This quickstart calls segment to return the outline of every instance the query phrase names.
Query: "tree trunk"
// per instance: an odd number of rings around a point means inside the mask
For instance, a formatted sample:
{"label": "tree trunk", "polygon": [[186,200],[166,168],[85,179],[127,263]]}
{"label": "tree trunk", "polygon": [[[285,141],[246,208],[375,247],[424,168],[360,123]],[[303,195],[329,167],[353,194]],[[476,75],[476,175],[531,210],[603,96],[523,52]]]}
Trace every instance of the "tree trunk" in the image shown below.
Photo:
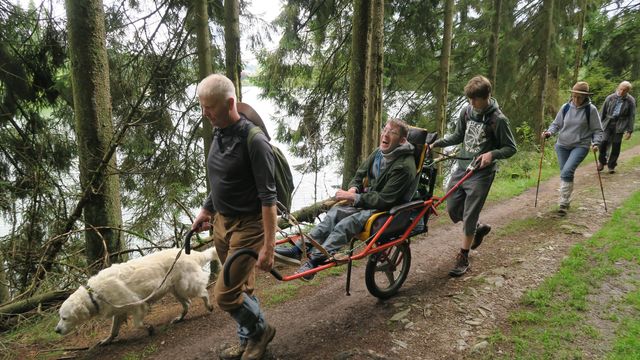
{"label": "tree trunk", "polygon": [[5,268],[5,263],[2,252],[1,254],[0,252],[0,304],[2,304],[10,300],[9,287],[8,278],[7,280]]}
{"label": "tree trunk", "polygon": [[539,78],[540,76],[537,98],[536,111],[534,116],[535,122],[535,133],[539,134],[543,131],[545,124],[544,120],[546,91],[548,77],[550,57],[551,38],[553,22],[553,18],[554,0],[544,0],[543,3],[542,8],[544,23],[543,35],[541,38],[542,43],[541,45],[539,63]]}
{"label": "tree trunk", "polygon": [[[210,36],[208,24],[207,0],[194,0],[195,11],[194,11],[196,39],[197,44],[199,79],[203,79],[214,71]],[[201,119],[203,128],[202,133],[204,144],[204,158],[206,163],[210,146],[212,141],[213,130],[211,125],[207,119],[203,117]],[[206,180],[207,194],[211,191],[209,182]],[[208,168],[207,171],[207,179],[208,177]]]}
{"label": "tree trunk", "polygon": [[231,79],[235,86],[237,99],[240,102],[242,98],[241,83],[241,64],[240,41],[239,18],[239,5],[238,0],[224,0],[224,7],[225,16],[224,25],[225,50],[226,54],[225,60],[226,68],[226,76]]}
{"label": "tree trunk", "polygon": [[344,145],[344,149],[343,188],[347,188],[346,187],[354,175],[357,169],[362,149],[362,139],[364,119],[368,105],[365,85],[366,81],[368,48],[368,28],[371,0],[354,0],[353,7],[354,11],[352,21],[352,35],[351,54],[349,76],[350,81],[349,90],[349,102],[347,124]]}
{"label": "tree trunk", "polygon": [[453,10],[454,0],[446,0],[444,14],[444,31],[443,38],[440,61],[440,83],[438,89],[436,125],[442,135],[446,133],[446,112],[447,98],[449,79],[449,67],[451,51],[452,38]]}
{"label": "tree trunk", "polygon": [[494,0],[494,13],[492,19],[492,26],[490,39],[489,56],[489,65],[490,63],[489,77],[494,89],[496,88],[497,80],[498,55],[499,49],[499,45],[500,23],[501,16],[502,0]]}
{"label": "tree trunk", "polygon": [[587,9],[587,0],[582,0],[580,3],[581,10],[582,10],[579,16],[578,32],[578,36],[576,46],[576,50],[574,68],[573,76],[572,80],[572,84],[575,84],[578,80],[580,67],[581,67],[583,51],[583,41],[584,25],[586,17]]}
{"label": "tree trunk", "polygon": [[[118,262],[124,259],[118,255],[110,258],[110,254],[120,252],[123,248],[123,240],[120,230],[122,223],[119,182],[119,177],[115,171],[96,172],[101,166],[103,156],[109,150],[113,135],[108,59],[105,44],[105,21],[102,0],[66,0],[66,8],[68,23],[69,48],[76,128],[78,147],[81,185],[83,189],[91,188],[92,192],[83,210],[85,227],[107,227],[102,229],[85,233],[87,259],[93,272],[97,272],[102,265],[108,266],[110,262]],[[114,153],[108,160],[109,169],[116,169],[116,157]]]}
{"label": "tree trunk", "polygon": [[[208,24],[207,0],[194,0],[194,19],[197,47],[199,71],[199,79],[201,80],[213,72],[213,59],[211,45],[211,39]],[[204,117],[201,118],[203,129],[204,163],[206,163],[213,136],[213,130],[209,121]],[[219,263],[213,260],[210,264],[210,274],[213,276],[219,272]],[[209,181],[205,181],[208,195],[211,190]],[[209,177],[207,165],[205,166],[207,177]]]}
{"label": "tree trunk", "polygon": [[367,74],[368,102],[363,143],[363,149],[360,158],[360,162],[364,161],[366,157],[378,147],[380,134],[382,111],[382,88],[383,70],[384,32],[384,0],[373,0],[371,8],[371,21],[369,34],[370,42],[368,59]]}

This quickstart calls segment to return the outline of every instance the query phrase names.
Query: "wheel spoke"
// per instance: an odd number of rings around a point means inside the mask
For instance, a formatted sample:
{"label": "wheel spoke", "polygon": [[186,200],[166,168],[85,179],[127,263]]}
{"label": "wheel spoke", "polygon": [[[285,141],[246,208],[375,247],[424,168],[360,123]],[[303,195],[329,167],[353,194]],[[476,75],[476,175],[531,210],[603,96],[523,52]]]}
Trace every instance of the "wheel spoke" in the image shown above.
{"label": "wheel spoke", "polygon": [[395,279],[394,272],[392,271],[385,271],[385,274],[389,282],[389,285],[391,285],[395,283]]}

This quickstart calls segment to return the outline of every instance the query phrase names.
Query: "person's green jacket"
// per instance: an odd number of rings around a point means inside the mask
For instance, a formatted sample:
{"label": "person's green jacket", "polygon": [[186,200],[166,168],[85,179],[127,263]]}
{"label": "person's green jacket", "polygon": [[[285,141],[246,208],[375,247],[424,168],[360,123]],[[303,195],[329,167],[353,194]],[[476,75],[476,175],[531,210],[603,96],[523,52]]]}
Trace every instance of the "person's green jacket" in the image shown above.
{"label": "person's green jacket", "polygon": [[349,184],[349,188],[354,187],[358,188],[358,194],[355,201],[354,206],[358,208],[369,209],[373,209],[385,211],[390,209],[394,206],[401,204],[410,200],[415,183],[416,169],[412,146],[407,146],[400,149],[398,156],[387,165],[380,175],[373,180],[371,174],[372,167],[376,154],[380,152],[380,149],[376,149],[359,167],[354,177]]}

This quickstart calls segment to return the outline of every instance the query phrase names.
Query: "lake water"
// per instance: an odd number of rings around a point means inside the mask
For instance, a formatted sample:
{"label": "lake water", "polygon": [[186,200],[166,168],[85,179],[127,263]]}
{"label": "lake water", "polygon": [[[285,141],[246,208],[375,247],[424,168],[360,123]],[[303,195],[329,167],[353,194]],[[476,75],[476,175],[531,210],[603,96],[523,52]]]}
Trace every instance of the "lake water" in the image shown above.
{"label": "lake water", "polygon": [[[293,165],[303,164],[305,160],[291,155],[286,145],[280,144],[274,139],[271,141],[280,148],[285,154],[292,168],[292,173],[296,187],[292,201],[292,210],[296,210],[312,204],[316,201],[320,201],[328,198],[334,195],[337,187],[341,184],[341,175],[336,173],[335,169],[339,168],[335,164],[331,164],[317,174],[317,187],[314,185],[316,181],[316,174],[303,174],[293,169]],[[265,123],[270,134],[275,134],[276,124],[271,119],[277,110],[274,104],[270,100],[259,99],[259,95],[260,89],[252,86],[243,86],[243,101],[249,104],[258,111]],[[6,235],[11,231],[11,226],[2,220],[0,220],[0,236]],[[191,212],[195,215],[199,209],[195,209]],[[123,215],[126,217],[126,210]]]}
{"label": "lake water", "polygon": [[[290,154],[286,145],[280,144],[274,138],[271,142],[278,146],[285,154],[292,168],[292,173],[296,189],[292,201],[292,210],[297,210],[303,207],[313,204],[316,200],[319,201],[326,199],[334,195],[337,187],[341,186],[342,180],[342,174],[336,174],[337,164],[330,164],[317,174],[317,186],[314,186],[316,174],[312,173],[308,174],[302,174],[293,168],[294,165],[303,164],[306,160],[298,158]],[[244,86],[243,91],[242,100],[253,107],[260,115],[264,121],[271,136],[276,133],[276,126],[275,122],[271,120],[277,110],[274,104],[270,100],[259,99],[259,95],[260,89],[252,86]],[[315,198],[314,191],[316,192]]]}

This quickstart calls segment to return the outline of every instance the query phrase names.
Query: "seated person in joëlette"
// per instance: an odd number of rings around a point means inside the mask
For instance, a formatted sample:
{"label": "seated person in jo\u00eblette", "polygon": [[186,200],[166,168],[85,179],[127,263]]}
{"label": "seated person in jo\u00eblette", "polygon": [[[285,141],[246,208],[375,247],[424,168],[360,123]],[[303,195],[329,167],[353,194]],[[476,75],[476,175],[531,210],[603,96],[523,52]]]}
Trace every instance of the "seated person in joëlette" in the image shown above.
{"label": "seated person in jo\u00eblette", "polygon": [[[335,195],[335,200],[344,201],[348,206],[335,206],[328,211],[324,219],[308,233],[309,237],[319,244],[332,256],[355,235],[362,231],[368,218],[376,212],[385,211],[410,200],[414,190],[416,167],[413,152],[414,146],[407,141],[409,127],[404,121],[397,119],[390,119],[381,131],[380,144],[359,167],[347,190],[338,190]],[[277,246],[275,250],[275,257],[284,262],[292,264],[300,264],[303,252],[303,241],[298,241],[293,247]],[[307,243],[305,247],[311,249],[308,258],[295,273],[301,273],[317,267],[328,260],[323,252]],[[316,274],[312,273],[302,277],[303,280],[311,280]]]}

